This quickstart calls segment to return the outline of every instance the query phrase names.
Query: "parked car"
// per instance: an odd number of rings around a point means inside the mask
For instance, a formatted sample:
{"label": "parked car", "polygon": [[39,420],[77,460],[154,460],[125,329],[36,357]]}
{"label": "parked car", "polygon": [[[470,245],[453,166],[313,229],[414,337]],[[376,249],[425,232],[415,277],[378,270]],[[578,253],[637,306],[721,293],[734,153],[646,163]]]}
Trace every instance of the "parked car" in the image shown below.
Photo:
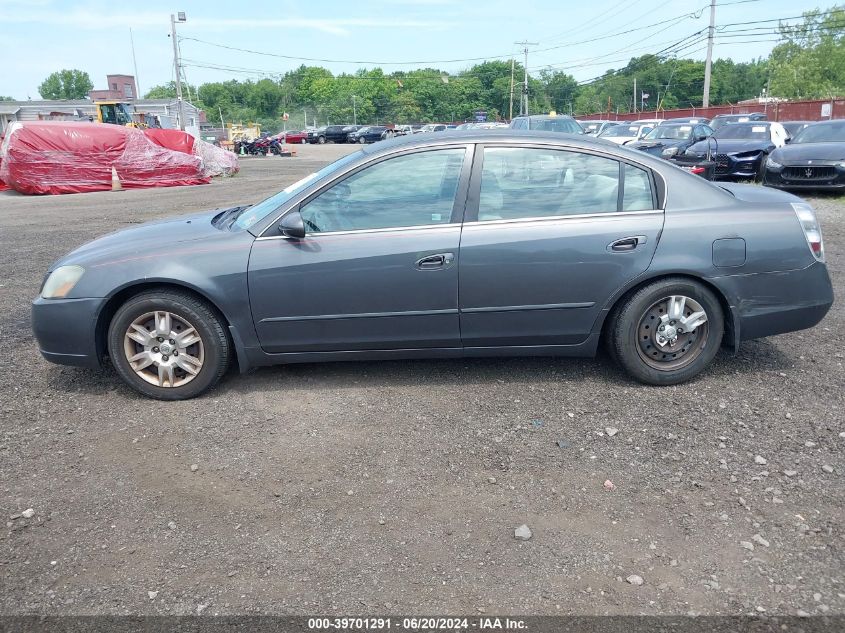
{"label": "parked car", "polygon": [[710,154],[715,162],[715,178],[738,178],[762,180],[768,155],[777,148],[784,146],[789,136],[782,125],[776,122],[762,121],[726,124],[713,132],[713,141],[708,140],[695,143],[685,153],[703,160]]}
{"label": "parked car", "polygon": [[664,123],[654,128],[641,140],[627,143],[627,147],[640,150],[667,159],[683,153],[696,142],[704,141],[714,133],[709,126],[701,124],[695,125],[683,123],[669,124]]}
{"label": "parked car", "polygon": [[446,131],[447,127],[445,124],[427,124],[420,127],[419,132],[424,133],[437,132],[441,132]]}
{"label": "parked car", "polygon": [[282,135],[283,142],[291,144],[304,144],[308,142],[308,132],[303,130],[304,131],[291,131],[293,130],[284,132]]}
{"label": "parked car", "polygon": [[320,128],[312,133],[309,133],[308,142],[322,144],[329,142],[340,143],[345,143],[347,139],[347,135],[351,132],[356,130],[359,126],[345,125],[331,125],[324,128]]}
{"label": "parked car", "polygon": [[794,137],[802,130],[806,127],[814,123],[814,121],[786,121],[781,123],[786,130],[790,138]]}
{"label": "parked car", "polygon": [[828,190],[845,189],[845,120],[830,120],[811,124],[803,129],[785,146],[771,152],[766,161],[765,184],[769,186],[787,189],[824,189]]}
{"label": "parked car", "polygon": [[651,119],[639,119],[632,122],[634,123],[644,125],[648,125],[652,127],[655,127],[663,123],[666,120],[657,118]]}
{"label": "parked car", "polygon": [[585,134],[598,135],[603,131],[609,127],[619,124],[619,121],[601,120],[578,120],[577,122],[583,129]]}
{"label": "parked car", "polygon": [[393,138],[394,134],[393,131],[384,126],[366,126],[349,133],[347,137],[347,142],[354,143],[372,143],[386,139]]}
{"label": "parked car", "polygon": [[409,135],[414,133],[414,126],[405,124],[407,125],[399,125],[394,127],[394,136],[400,136]]}
{"label": "parked car", "polygon": [[577,134],[584,134],[584,130],[573,117],[566,115],[530,115],[515,117],[510,124],[510,128],[516,130],[527,130],[544,131]]}
{"label": "parked car", "polygon": [[674,118],[665,119],[659,124],[661,125],[678,123],[701,124],[709,125],[711,119],[699,117],[676,117]]}
{"label": "parked car", "polygon": [[323,136],[323,143],[325,143],[325,139],[324,134],[327,126],[325,126],[314,128],[309,130],[307,134],[307,142],[312,144],[320,142],[318,137]]}
{"label": "parked car", "polygon": [[166,219],[112,233],[75,250],[51,266],[32,308],[32,327],[42,355],[55,363],[99,367],[106,355],[126,384],[148,396],[170,401],[198,396],[217,383],[233,362],[243,371],[263,365],[330,360],[544,355],[593,356],[602,342],[633,378],[655,386],[676,384],[694,378],[711,364],[723,343],[736,351],[741,341],[812,327],[827,314],[833,299],[819,226],[812,207],[789,193],[741,184],[715,185],[643,152],[633,152],[589,137],[548,133],[468,131],[406,137],[361,148],[257,204]]}
{"label": "parked car", "polygon": [[639,140],[643,138],[654,129],[654,125],[634,122],[623,122],[618,125],[607,128],[598,135],[598,137],[617,144],[622,145]]}
{"label": "parked car", "polygon": [[768,118],[766,114],[757,112],[759,113],[735,114],[727,114],[717,115],[712,118],[710,122],[710,127],[716,130],[729,123],[743,123],[757,121],[764,121]]}

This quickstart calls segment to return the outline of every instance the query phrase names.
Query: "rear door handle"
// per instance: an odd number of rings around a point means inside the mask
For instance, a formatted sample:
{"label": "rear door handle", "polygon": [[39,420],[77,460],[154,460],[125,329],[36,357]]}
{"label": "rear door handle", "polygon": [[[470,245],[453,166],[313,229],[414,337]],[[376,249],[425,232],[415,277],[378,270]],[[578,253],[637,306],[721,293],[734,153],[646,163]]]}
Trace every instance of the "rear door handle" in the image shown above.
{"label": "rear door handle", "polygon": [[622,238],[615,241],[608,245],[608,250],[616,252],[625,252],[635,250],[640,244],[644,244],[648,239],[644,236],[632,236],[630,237]]}
{"label": "rear door handle", "polygon": [[425,256],[416,262],[416,268],[424,270],[442,268],[450,264],[454,258],[454,254],[450,252],[451,253],[442,253]]}

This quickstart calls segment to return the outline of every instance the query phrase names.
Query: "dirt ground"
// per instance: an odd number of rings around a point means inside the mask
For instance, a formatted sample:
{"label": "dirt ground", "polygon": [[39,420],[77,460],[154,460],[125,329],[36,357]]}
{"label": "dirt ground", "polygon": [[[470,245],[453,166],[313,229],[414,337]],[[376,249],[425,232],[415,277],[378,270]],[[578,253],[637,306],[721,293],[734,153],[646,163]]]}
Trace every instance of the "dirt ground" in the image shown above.
{"label": "dirt ground", "polygon": [[[302,146],[296,158],[244,158],[240,175],[207,186],[47,197],[0,193],[0,510],[5,516],[0,538],[0,614],[490,613],[521,614],[841,614],[845,611],[845,490],[842,485],[845,438],[845,198],[813,197],[825,233],[828,262],[839,302],[815,329],[743,344],[737,357],[722,352],[713,368],[693,383],[661,389],[633,383],[608,360],[530,359],[379,362],[286,366],[227,376],[216,390],[195,401],[169,403],[146,400],[123,386],[111,368],[100,372],[50,365],[39,356],[30,330],[30,304],[51,261],[98,235],[149,219],[260,200],[355,147]],[[534,534],[528,542],[515,539],[513,530],[526,523]],[[625,580],[634,574],[644,579],[641,586]]]}

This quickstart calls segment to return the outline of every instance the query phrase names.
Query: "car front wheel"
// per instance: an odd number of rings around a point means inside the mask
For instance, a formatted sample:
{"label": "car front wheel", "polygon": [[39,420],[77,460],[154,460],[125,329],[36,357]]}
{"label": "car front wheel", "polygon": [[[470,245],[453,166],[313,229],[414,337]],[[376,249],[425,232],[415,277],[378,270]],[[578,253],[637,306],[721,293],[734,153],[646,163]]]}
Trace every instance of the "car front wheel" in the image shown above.
{"label": "car front wheel", "polygon": [[718,351],[724,332],[724,315],[718,299],[710,290],[698,282],[680,278],[671,278],[655,282],[640,289],[623,304],[614,317],[609,332],[609,344],[612,354],[623,368],[638,381],[653,385],[670,385],[684,382],[696,376],[710,365]]}
{"label": "car front wheel", "polygon": [[230,344],[221,320],[207,304],[190,294],[170,289],[143,292],[131,298],[118,308],[111,322],[108,335],[108,348],[111,361],[121,378],[130,386],[144,395],[161,400],[181,400],[197,396],[214,386],[226,372],[230,357]]}
{"label": "car front wheel", "polygon": [[320,136],[318,139],[318,144],[324,144],[326,143],[326,139],[324,136]]}

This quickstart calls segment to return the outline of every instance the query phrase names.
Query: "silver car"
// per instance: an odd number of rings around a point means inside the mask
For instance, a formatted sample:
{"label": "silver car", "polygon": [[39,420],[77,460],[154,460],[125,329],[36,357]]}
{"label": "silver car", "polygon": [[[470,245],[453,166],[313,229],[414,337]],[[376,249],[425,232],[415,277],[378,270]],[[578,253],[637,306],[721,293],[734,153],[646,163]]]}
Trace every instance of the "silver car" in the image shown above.
{"label": "silver car", "polygon": [[368,359],[512,356],[592,356],[603,342],[622,367],[636,380],[655,385],[673,385],[693,378],[710,365],[721,345],[736,350],[741,341],[812,327],[825,316],[833,300],[819,224],[810,205],[789,193],[745,185],[715,185],[652,156],[581,135],[490,130],[417,135],[364,147],[257,204],[163,220],[108,235],[77,249],[52,265],[33,307],[33,328],[43,357],[58,363],[97,367],[108,357],[126,383],[149,397],[172,400],[194,397],[213,386],[233,362],[242,370],[279,363]]}

